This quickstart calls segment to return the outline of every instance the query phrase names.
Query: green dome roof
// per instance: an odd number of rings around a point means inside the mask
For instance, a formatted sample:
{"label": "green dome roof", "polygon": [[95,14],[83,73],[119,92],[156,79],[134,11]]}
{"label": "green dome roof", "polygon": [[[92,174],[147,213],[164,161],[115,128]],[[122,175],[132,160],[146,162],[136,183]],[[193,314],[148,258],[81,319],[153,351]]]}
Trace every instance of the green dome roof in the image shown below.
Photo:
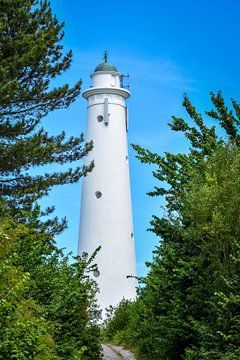
{"label": "green dome roof", "polygon": [[117,68],[111,64],[107,62],[105,62],[100,64],[96,67],[95,72],[102,71],[112,71],[117,72]]}

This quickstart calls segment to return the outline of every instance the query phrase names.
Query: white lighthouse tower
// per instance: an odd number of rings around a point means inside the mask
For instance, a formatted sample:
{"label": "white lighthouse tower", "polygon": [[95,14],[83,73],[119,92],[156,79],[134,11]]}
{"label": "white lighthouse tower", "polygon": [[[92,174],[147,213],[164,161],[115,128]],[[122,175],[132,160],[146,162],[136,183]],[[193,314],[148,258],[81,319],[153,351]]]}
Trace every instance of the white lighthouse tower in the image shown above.
{"label": "white lighthouse tower", "polygon": [[95,259],[98,266],[99,272],[94,272],[99,286],[98,302],[102,310],[111,305],[115,306],[123,299],[133,299],[136,294],[136,279],[127,277],[131,275],[136,276],[136,266],[130,189],[128,155],[127,133],[128,123],[128,113],[125,101],[130,95],[129,91],[122,87],[122,76],[113,65],[109,64],[106,51],[103,58],[105,62],[97,66],[95,70],[91,75],[93,86],[83,92],[83,96],[88,102],[87,131],[87,141],[93,140],[94,148],[87,157],[87,162],[94,160],[94,170],[83,179],[81,206],[80,233],[79,242],[79,255],[86,251],[90,256],[97,247],[102,246]]}

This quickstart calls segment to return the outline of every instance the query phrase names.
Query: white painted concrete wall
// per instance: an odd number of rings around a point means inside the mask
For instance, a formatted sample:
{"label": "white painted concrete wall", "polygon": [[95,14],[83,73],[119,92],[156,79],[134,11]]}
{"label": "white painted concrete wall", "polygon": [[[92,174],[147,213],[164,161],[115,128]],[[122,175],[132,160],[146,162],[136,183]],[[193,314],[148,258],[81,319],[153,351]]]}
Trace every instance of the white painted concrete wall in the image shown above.
{"label": "white painted concrete wall", "polygon": [[[120,74],[113,72],[97,72],[91,75],[94,86],[83,93],[84,97],[88,99],[87,141],[93,140],[94,148],[87,158],[87,163],[93,159],[95,164],[93,171],[83,181],[82,193],[79,247],[79,254],[85,251],[91,254],[100,244],[102,248],[95,259],[101,275],[96,278],[100,288],[98,299],[101,310],[110,305],[116,306],[122,298],[133,299],[136,295],[136,280],[132,278],[125,278],[129,275],[136,275],[136,268],[130,187],[129,176],[128,151],[126,125],[126,109],[125,100],[130,94],[127,90],[120,88]],[[104,103],[106,96],[108,100],[109,123],[99,122],[97,117],[100,115],[104,116]],[[95,195],[98,190],[103,194],[99,199]],[[115,78],[115,86],[113,86],[113,78]]]}

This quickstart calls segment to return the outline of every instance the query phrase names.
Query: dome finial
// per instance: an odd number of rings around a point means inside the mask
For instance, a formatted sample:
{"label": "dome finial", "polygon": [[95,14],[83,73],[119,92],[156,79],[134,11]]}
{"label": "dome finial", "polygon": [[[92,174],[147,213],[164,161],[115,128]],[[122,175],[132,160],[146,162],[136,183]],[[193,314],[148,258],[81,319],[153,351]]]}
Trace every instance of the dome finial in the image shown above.
{"label": "dome finial", "polygon": [[107,63],[108,61],[108,52],[106,49],[104,52],[104,62]]}
{"label": "dome finial", "polygon": [[95,72],[100,71],[105,71],[110,72],[108,71],[114,72],[118,72],[117,68],[108,62],[108,52],[106,49],[104,52],[103,58],[104,62],[100,64],[95,68]]}

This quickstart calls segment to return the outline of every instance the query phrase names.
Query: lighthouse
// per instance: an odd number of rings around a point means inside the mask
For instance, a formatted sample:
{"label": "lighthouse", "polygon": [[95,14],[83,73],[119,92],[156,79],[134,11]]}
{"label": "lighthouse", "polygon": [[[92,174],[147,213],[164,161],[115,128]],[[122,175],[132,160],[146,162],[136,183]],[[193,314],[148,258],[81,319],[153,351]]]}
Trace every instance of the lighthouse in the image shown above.
{"label": "lighthouse", "polygon": [[115,306],[123,299],[134,299],[136,295],[136,267],[130,186],[127,134],[128,128],[128,111],[125,100],[129,98],[131,92],[122,86],[122,74],[118,72],[117,68],[108,62],[108,55],[105,51],[103,63],[99,64],[91,75],[92,86],[83,92],[83,97],[88,101],[86,141],[93,141],[94,148],[87,156],[86,163],[94,162],[94,169],[83,180],[82,188],[79,245],[78,251],[79,255],[86,251],[90,256],[101,245],[101,250],[97,254],[95,260],[99,269],[93,275],[99,286],[99,292],[97,297],[98,303],[104,314],[104,309],[110,305]]}

